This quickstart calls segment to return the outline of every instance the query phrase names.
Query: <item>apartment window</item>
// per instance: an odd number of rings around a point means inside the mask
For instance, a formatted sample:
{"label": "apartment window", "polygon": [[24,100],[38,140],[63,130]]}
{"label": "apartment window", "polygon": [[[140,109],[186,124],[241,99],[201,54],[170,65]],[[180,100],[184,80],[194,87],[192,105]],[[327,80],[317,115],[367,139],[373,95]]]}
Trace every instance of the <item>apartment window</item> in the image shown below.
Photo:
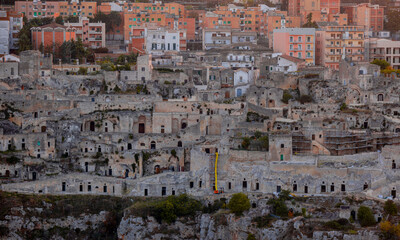
{"label": "apartment window", "polygon": [[293,50],[293,46],[294,45],[290,44],[290,50]]}
{"label": "apartment window", "polygon": [[293,37],[291,35],[290,40],[290,42],[293,42]]}
{"label": "apartment window", "polygon": [[307,45],[307,50],[311,50],[311,45]]}
{"label": "apartment window", "polygon": [[300,35],[298,38],[299,43],[300,42],[302,41],[302,37]]}
{"label": "apartment window", "polygon": [[307,42],[311,42],[311,37],[307,37]]}
{"label": "apartment window", "polygon": [[302,45],[300,43],[298,46],[298,50],[302,50]]}
{"label": "apartment window", "polygon": [[300,51],[298,54],[298,58],[302,58],[302,53]]}

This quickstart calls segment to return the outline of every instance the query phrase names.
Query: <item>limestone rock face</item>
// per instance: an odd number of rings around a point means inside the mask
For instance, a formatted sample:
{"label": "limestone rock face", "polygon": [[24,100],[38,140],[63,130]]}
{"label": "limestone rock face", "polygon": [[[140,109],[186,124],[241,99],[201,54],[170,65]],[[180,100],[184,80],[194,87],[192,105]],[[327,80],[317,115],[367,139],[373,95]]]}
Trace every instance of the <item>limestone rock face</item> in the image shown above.
{"label": "limestone rock face", "polygon": [[376,232],[365,230],[361,230],[354,234],[350,234],[338,231],[316,231],[310,234],[306,234],[302,230],[305,224],[304,219],[300,217],[288,220],[277,220],[268,228],[257,228],[251,221],[251,216],[236,217],[232,214],[213,215],[207,214],[200,214],[195,220],[179,219],[174,223],[169,225],[165,224],[160,224],[151,217],[144,219],[140,217],[130,216],[123,218],[118,228],[118,238],[121,239],[181,239],[199,239],[203,240],[232,239],[238,240],[247,238],[249,234],[253,234],[257,239],[282,240],[299,239],[305,240],[306,239],[326,240],[333,239],[337,240],[341,239],[346,240],[378,240],[379,236]]}

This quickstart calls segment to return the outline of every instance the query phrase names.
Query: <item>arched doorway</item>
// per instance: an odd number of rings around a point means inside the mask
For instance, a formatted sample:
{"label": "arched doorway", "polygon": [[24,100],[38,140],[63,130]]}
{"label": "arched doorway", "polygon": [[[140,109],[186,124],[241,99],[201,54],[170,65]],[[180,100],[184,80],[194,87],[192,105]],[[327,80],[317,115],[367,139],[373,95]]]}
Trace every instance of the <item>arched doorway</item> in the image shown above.
{"label": "arched doorway", "polygon": [[240,89],[237,89],[236,94],[237,92],[236,96],[238,97],[241,97],[242,95],[242,89],[238,88]]}
{"label": "arched doorway", "polygon": [[129,171],[130,170],[126,169],[125,174],[125,178],[128,178],[129,176]]}
{"label": "arched doorway", "polygon": [[156,149],[156,143],[157,142],[153,141],[151,143],[151,149]]}
{"label": "arched doorway", "polygon": [[178,145],[176,146],[181,147],[182,147],[182,141],[178,141]]}
{"label": "arched doorway", "polygon": [[230,98],[230,93],[231,92],[227,91],[225,93],[225,98]]}
{"label": "arched doorway", "polygon": [[139,118],[138,133],[145,133],[145,127],[146,117],[144,116],[140,116]]}
{"label": "arched doorway", "polygon": [[95,123],[96,122],[92,121],[90,123],[90,131],[95,131]]}
{"label": "arched doorway", "polygon": [[352,220],[356,220],[356,214],[355,210],[352,210],[351,213],[351,217],[354,219]]}

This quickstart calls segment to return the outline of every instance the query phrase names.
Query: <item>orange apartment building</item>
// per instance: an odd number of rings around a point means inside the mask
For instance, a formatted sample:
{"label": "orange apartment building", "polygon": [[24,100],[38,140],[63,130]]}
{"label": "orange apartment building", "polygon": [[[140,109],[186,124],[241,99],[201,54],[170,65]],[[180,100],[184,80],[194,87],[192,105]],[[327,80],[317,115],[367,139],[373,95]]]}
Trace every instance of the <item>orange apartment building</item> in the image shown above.
{"label": "orange apartment building", "polygon": [[72,28],[58,24],[53,22],[53,23],[38,27],[34,27],[31,29],[32,37],[32,45],[35,50],[39,50],[42,44],[44,48],[51,46],[55,47],[57,46],[61,46],[63,42],[72,40],[76,40],[76,30]]}
{"label": "orange apartment building", "polygon": [[343,7],[344,11],[348,16],[348,23],[352,25],[364,26],[367,31],[376,32],[383,31],[384,21],[384,9],[382,6],[369,4],[370,3],[363,3],[356,5]]}
{"label": "orange apartment building", "polygon": [[312,15],[312,21],[320,22],[321,21],[329,21],[331,15],[336,15],[340,14],[340,0],[288,0],[288,12],[289,16],[302,16],[302,23],[305,23],[308,15],[311,13]]}
{"label": "orange apartment building", "polygon": [[59,7],[60,15],[64,17],[67,16],[75,16],[90,17],[94,17],[94,16],[97,12],[97,2],[87,2],[79,1],[81,2],[69,1],[62,1],[64,2],[59,2]]}
{"label": "orange apartment building", "polygon": [[280,12],[270,12],[266,14],[266,26],[267,30],[265,35],[266,35],[269,41],[269,46],[273,46],[273,33],[274,29],[287,28],[300,28],[301,26],[301,17],[299,16],[285,16],[286,12],[278,13]]}
{"label": "orange apartment building", "polygon": [[60,10],[59,7],[59,3],[61,2],[51,1],[40,1],[40,0],[35,2],[31,1],[15,1],[15,10],[17,13],[21,13],[25,16],[26,16],[28,20],[35,18],[53,17],[57,16]]}
{"label": "orange apartment building", "polygon": [[105,23],[97,22],[99,23],[93,23],[89,22],[89,19],[85,17],[80,17],[78,23],[64,23],[65,26],[75,29],[76,37],[81,39],[83,43],[92,48],[97,48],[106,47],[106,43],[105,39],[106,33]]}
{"label": "orange apartment building", "polygon": [[163,3],[159,2],[155,3],[146,3],[130,2],[126,2],[120,5],[122,7],[123,11],[123,12],[130,13],[139,13],[143,12],[152,13],[165,13],[177,16],[184,16],[186,15],[186,11],[184,5],[176,3]]}
{"label": "orange apartment building", "polygon": [[147,28],[144,26],[135,26],[130,29],[131,31],[129,35],[128,50],[126,51],[140,54],[145,54],[146,50],[146,34]]}
{"label": "orange apartment building", "polygon": [[315,28],[282,28],[280,29],[274,29],[273,34],[273,48],[274,52],[283,53],[281,54],[286,55],[294,57],[305,60],[307,65],[315,65]]}
{"label": "orange apartment building", "polygon": [[47,17],[68,16],[74,16],[93,17],[97,12],[97,2],[87,2],[79,1],[81,2],[73,1],[39,1],[15,1],[15,11],[19,13],[23,13],[28,19],[37,18]]}
{"label": "orange apartment building", "polygon": [[364,61],[364,40],[365,42],[364,34],[364,30],[365,30],[363,26],[326,26],[316,32],[316,64],[331,68],[337,70],[339,69],[339,61],[344,57],[352,61]]}

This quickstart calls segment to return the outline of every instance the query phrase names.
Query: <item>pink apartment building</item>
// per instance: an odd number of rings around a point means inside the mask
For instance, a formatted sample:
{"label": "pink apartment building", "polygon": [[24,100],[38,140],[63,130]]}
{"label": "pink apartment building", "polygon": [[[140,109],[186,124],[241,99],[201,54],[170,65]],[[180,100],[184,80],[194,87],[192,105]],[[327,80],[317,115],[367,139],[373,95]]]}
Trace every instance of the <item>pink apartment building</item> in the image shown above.
{"label": "pink apartment building", "polygon": [[306,64],[311,65],[315,64],[315,28],[284,28],[282,29],[274,29],[273,34],[273,48],[274,52],[279,52],[285,55],[302,59],[306,60]]}

